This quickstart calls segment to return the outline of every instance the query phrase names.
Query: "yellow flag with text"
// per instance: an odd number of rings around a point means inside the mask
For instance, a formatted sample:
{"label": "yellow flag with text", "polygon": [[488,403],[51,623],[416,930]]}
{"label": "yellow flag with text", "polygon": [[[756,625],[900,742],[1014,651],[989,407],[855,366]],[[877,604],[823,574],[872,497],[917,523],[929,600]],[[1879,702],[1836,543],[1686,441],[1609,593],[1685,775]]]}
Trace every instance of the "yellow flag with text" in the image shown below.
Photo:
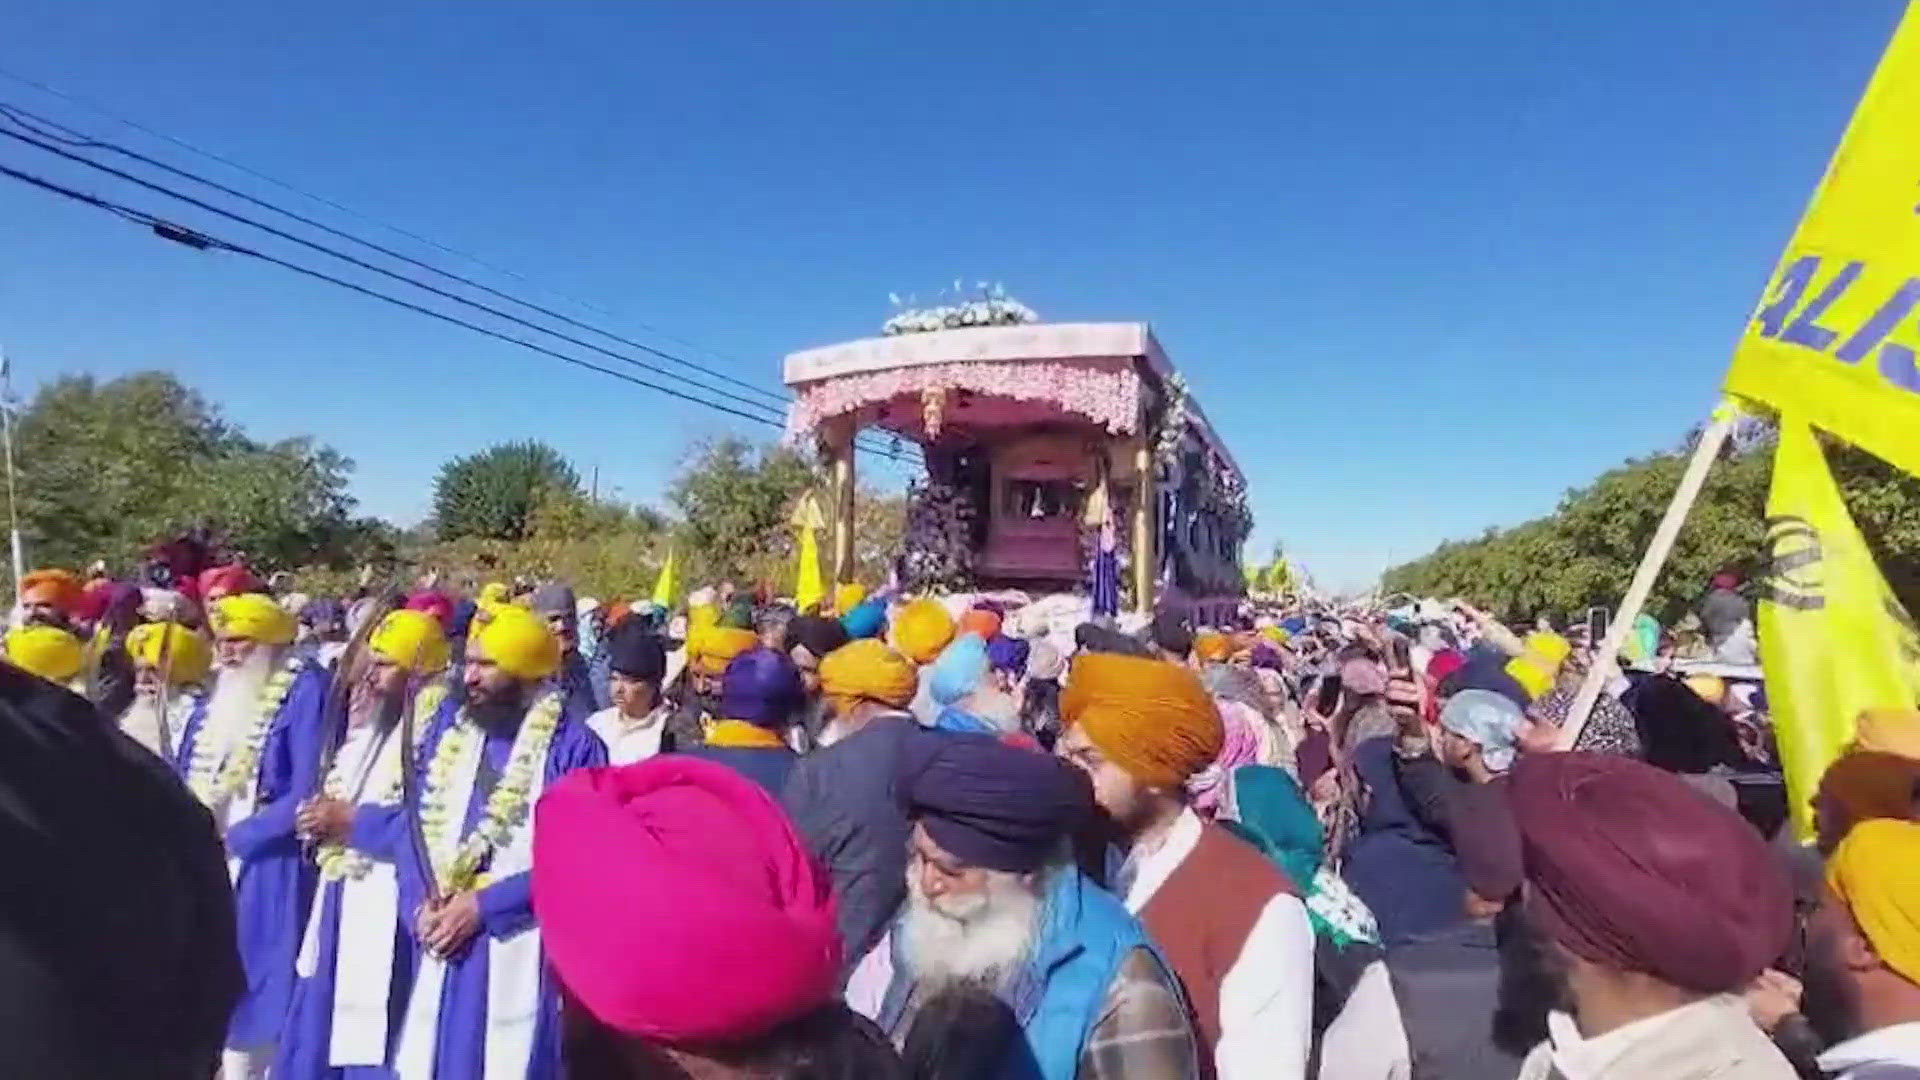
{"label": "yellow flag with text", "polygon": [[1824,771],[1852,737],[1857,714],[1870,707],[1910,707],[1920,700],[1920,641],[1913,622],[1889,589],[1845,506],[1806,418],[1783,413],[1767,510],[1768,571],[1756,616],[1768,697],[1793,820],[1802,838],[1812,836],[1810,800]]}
{"label": "yellow flag with text", "polygon": [[1724,386],[1728,393],[1763,403],[1842,438],[1911,473],[1920,474],[1920,181],[1920,5],[1911,3],[1864,93],[1821,182],[1737,348]]}

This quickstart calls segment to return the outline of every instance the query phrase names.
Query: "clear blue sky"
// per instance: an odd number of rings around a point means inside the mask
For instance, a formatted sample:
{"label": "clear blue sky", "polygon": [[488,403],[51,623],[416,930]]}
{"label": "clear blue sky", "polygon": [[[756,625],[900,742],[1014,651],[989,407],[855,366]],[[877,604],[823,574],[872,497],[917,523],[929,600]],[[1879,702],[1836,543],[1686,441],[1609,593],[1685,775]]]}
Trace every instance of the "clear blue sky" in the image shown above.
{"label": "clear blue sky", "polygon": [[[1902,9],[1899,0],[1635,0],[1337,4],[853,3],[168,5],[13,0],[0,65],[603,306],[618,327],[657,326],[732,359],[735,375],[772,384],[785,351],[868,335],[887,313],[888,291],[929,293],[958,276],[999,280],[1049,319],[1149,319],[1251,476],[1260,551],[1278,537],[1326,583],[1351,586],[1439,541],[1548,512],[1561,493],[1626,458],[1673,443],[1710,405],[1731,344]],[[0,335],[27,384],[64,371],[176,370],[260,437],[315,434],[354,457],[364,509],[404,521],[421,517],[440,461],[506,436],[548,439],[629,498],[654,498],[689,439],[735,429],[729,420],[232,257],[192,253],[93,211],[0,181]],[[240,178],[2,79],[0,96],[237,182]],[[9,144],[0,161],[70,180],[82,175]],[[84,187],[158,209],[163,202],[87,178]]]}

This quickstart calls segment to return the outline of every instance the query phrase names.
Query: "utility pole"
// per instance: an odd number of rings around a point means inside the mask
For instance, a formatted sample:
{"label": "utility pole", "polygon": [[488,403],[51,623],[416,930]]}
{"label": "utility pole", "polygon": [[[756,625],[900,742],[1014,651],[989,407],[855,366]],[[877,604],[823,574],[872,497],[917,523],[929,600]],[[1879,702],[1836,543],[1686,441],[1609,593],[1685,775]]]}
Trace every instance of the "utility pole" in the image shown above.
{"label": "utility pole", "polygon": [[18,515],[13,446],[13,422],[14,402],[11,386],[11,360],[0,348],[0,441],[4,442],[4,456],[10,525],[11,564],[16,598],[24,575],[24,555]]}
{"label": "utility pole", "polygon": [[597,502],[598,480],[599,469],[597,463],[592,466],[591,472],[590,489],[590,502]]}

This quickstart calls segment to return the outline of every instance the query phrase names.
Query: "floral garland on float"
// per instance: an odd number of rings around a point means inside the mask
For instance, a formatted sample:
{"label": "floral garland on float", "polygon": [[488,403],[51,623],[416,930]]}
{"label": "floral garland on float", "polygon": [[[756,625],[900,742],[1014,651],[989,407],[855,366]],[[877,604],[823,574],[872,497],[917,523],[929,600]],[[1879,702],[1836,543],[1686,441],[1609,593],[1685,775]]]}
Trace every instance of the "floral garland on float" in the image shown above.
{"label": "floral garland on float", "polygon": [[935,479],[911,487],[908,496],[908,517],[904,543],[903,568],[907,586],[915,591],[938,594],[965,591],[973,584],[972,526],[975,512],[970,500],[953,486]]}
{"label": "floral garland on float", "polygon": [[527,819],[534,780],[544,768],[549,747],[559,725],[563,705],[561,694],[549,693],[532,707],[516,733],[503,774],[489,795],[481,818],[460,841],[450,860],[443,862],[441,853],[447,850],[463,821],[467,807],[451,807],[452,772],[458,763],[464,760],[472,743],[486,736],[462,711],[440,740],[428,769],[421,816],[422,828],[441,895],[452,895],[485,886],[480,869],[495,849],[505,843]]}
{"label": "floral garland on float", "polygon": [[261,754],[271,726],[304,664],[301,656],[291,654],[261,688],[254,719],[240,742],[222,759],[222,748],[209,736],[203,719],[190,759],[187,782],[189,789],[204,806],[214,810],[235,796],[254,779]]}
{"label": "floral garland on float", "polygon": [[908,307],[915,302],[911,296],[904,301],[896,294],[890,294],[889,299],[899,310],[882,324],[882,336],[889,336],[967,328],[1032,324],[1040,320],[1035,311],[1007,294],[1001,285],[982,282],[977,284],[979,298],[961,300],[962,284],[957,279],[952,286],[953,301],[926,308]]}

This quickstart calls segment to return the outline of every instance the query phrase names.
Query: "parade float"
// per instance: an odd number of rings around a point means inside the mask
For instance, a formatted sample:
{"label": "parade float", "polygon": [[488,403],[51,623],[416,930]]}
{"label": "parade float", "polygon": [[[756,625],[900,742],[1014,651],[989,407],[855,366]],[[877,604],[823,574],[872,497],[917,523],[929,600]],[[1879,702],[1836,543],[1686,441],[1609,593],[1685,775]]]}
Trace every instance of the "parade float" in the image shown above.
{"label": "parade float", "polygon": [[1169,604],[1208,617],[1237,605],[1246,589],[1239,553],[1252,525],[1243,475],[1146,323],[1046,323],[998,289],[982,289],[977,298],[895,313],[876,337],[795,352],[785,358],[784,380],[796,397],[788,417],[789,438],[816,446],[832,480],[829,502],[830,564],[834,581],[851,579],[856,434],[876,430],[919,446],[926,475],[910,489],[907,540],[898,562],[903,585],[918,592],[953,593],[1017,590],[1032,595],[1079,592],[1092,596],[1096,610],[1148,612]]}

